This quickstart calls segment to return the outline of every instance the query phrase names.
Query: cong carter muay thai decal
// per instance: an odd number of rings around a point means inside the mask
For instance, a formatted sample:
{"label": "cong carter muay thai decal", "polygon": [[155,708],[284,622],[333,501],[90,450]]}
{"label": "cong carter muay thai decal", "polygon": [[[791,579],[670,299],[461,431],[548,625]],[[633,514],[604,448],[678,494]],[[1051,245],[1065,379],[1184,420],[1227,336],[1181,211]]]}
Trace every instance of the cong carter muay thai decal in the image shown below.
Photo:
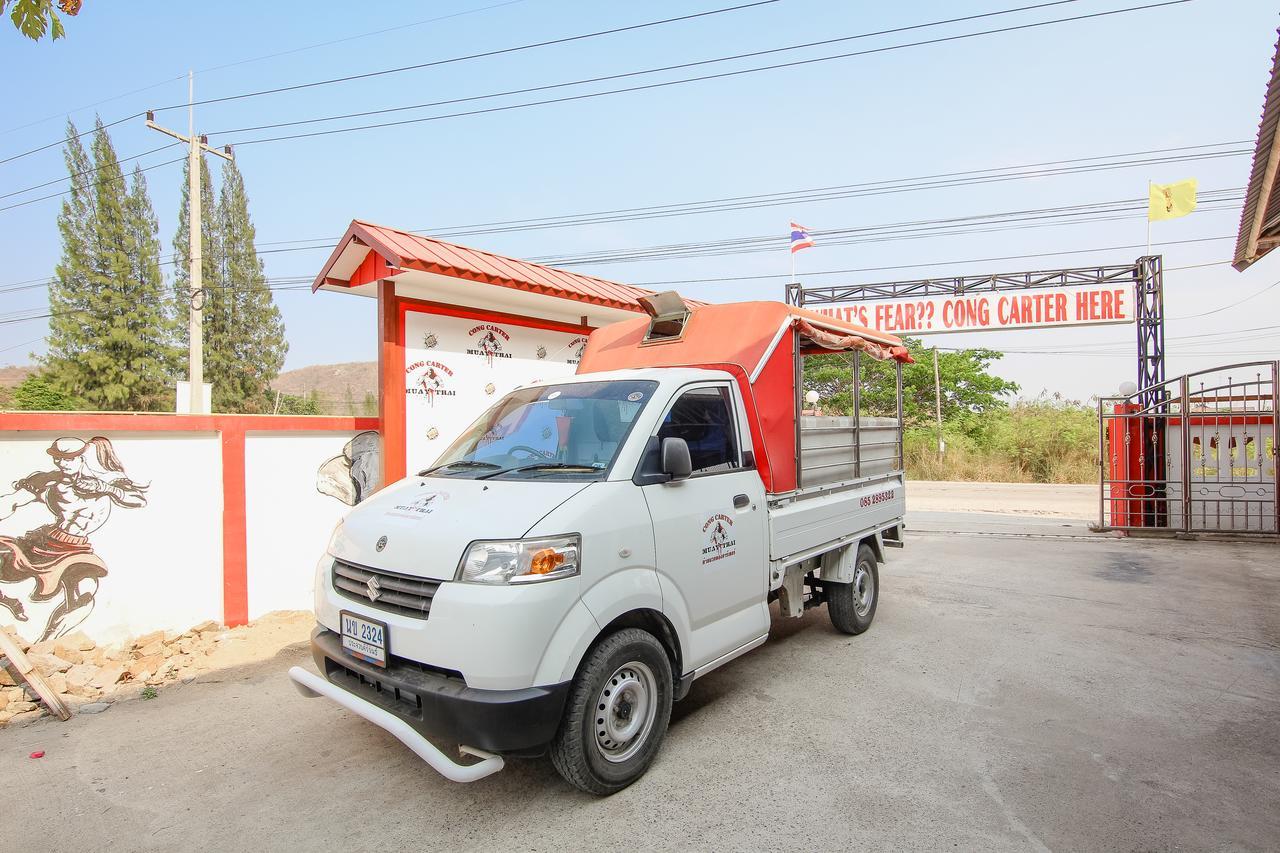
{"label": "cong carter muay thai decal", "polygon": [[736,552],[736,541],[733,531],[734,522],[730,517],[721,513],[716,513],[708,518],[702,528],[706,543],[702,550],[702,564],[707,565],[734,556]]}
{"label": "cong carter muay thai decal", "polygon": [[146,506],[148,485],[134,482],[127,474],[109,439],[99,436],[86,441],[72,437],[57,438],[47,449],[53,469],[35,471],[13,483],[13,491],[0,498],[0,523],[8,519],[24,506],[41,504],[52,520],[18,535],[0,533],[0,606],[19,622],[41,621],[39,641],[61,637],[75,629],[91,614],[101,580],[108,575],[107,565],[94,551],[90,537],[108,523],[114,508],[134,509]]}
{"label": "cong carter muay thai decal", "polygon": [[487,364],[492,367],[495,359],[510,359],[514,356],[509,350],[511,338],[509,333],[499,325],[488,323],[483,323],[471,328],[468,332],[470,343],[466,350],[466,354],[483,356]]}
{"label": "cong carter muay thai decal", "polygon": [[455,372],[443,363],[431,360],[420,360],[406,367],[406,395],[411,396],[417,395],[426,397],[429,405],[434,406],[435,397],[456,396],[457,392],[449,386]]}

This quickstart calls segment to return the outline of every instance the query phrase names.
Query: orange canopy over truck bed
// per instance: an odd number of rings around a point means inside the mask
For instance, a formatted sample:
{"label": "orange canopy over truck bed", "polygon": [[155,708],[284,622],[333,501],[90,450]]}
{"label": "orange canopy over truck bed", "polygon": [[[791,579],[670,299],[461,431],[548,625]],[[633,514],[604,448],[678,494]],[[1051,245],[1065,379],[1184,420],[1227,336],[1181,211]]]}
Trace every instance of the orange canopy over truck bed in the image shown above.
{"label": "orange canopy over truck bed", "polygon": [[591,333],[577,371],[581,373],[633,368],[672,367],[701,367],[726,370],[736,376],[748,409],[757,466],[767,491],[774,493],[796,489],[796,423],[799,397],[797,359],[801,355],[846,351],[859,351],[880,360],[912,361],[900,338],[780,302],[759,302],[689,305],[682,319],[671,320],[665,334],[654,334],[657,319],[642,317],[605,326]]}

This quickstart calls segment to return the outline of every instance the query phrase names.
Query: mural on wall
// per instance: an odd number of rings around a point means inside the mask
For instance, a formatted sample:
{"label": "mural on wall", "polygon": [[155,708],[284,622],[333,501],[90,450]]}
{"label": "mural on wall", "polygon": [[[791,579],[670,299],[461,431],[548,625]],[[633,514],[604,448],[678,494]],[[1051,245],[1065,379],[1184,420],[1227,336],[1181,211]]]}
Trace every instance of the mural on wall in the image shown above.
{"label": "mural on wall", "polygon": [[378,488],[380,473],[379,437],[377,431],[365,431],[356,435],[344,445],[342,454],[328,460],[321,465],[317,473],[317,490],[322,494],[336,498],[349,506],[354,506]]}
{"label": "mural on wall", "polygon": [[405,316],[406,461],[409,472],[426,468],[480,415],[499,397],[517,386],[573,374],[587,338],[582,331],[549,329],[508,320],[479,321],[471,318],[409,310]]}
{"label": "mural on wall", "polygon": [[99,436],[86,440],[64,436],[52,442],[46,452],[51,458],[52,470],[38,470],[14,482],[13,491],[0,497],[0,525],[22,507],[40,503],[53,520],[17,536],[0,532],[0,604],[19,622],[44,619],[38,640],[57,638],[71,632],[91,614],[101,579],[108,574],[107,566],[94,552],[90,537],[107,523],[114,507],[132,509],[146,506],[148,484],[136,483],[128,476],[109,439]]}

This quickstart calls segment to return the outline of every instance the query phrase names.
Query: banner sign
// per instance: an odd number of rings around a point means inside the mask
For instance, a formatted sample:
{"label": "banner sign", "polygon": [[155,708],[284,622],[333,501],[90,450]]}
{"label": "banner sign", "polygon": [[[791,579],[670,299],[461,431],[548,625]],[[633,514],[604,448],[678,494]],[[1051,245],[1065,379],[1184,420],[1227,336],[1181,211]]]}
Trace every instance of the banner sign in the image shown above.
{"label": "banner sign", "polygon": [[1094,284],[1012,291],[973,292],[956,296],[938,296],[826,306],[813,306],[813,310],[873,329],[898,335],[917,335],[992,330],[1119,324],[1135,322],[1134,292],[1130,285]]}
{"label": "banner sign", "polygon": [[405,316],[406,459],[408,472],[428,467],[461,433],[498,399],[519,385],[556,378],[574,373],[586,342],[586,334],[537,328],[505,321],[486,321],[410,310]]}

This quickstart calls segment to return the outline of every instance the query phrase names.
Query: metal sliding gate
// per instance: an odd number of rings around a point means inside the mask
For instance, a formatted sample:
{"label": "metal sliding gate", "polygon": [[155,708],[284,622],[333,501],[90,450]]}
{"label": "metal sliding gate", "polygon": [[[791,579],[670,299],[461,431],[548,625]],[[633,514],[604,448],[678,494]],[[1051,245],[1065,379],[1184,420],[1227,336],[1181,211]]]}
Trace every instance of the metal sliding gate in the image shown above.
{"label": "metal sliding gate", "polygon": [[1168,380],[1129,397],[1102,398],[1099,402],[1099,433],[1101,470],[1100,527],[1106,529],[1280,534],[1280,472],[1277,465],[1280,425],[1277,420],[1280,360],[1229,365]]}

